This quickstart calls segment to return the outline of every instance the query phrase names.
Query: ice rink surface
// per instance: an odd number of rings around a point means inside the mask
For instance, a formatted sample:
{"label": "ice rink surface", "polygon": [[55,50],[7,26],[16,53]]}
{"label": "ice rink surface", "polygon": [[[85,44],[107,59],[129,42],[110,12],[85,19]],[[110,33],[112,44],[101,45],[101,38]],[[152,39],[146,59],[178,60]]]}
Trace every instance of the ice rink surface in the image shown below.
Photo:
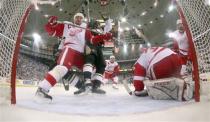
{"label": "ice rink surface", "polygon": [[63,87],[56,87],[51,90],[50,93],[53,97],[53,102],[50,104],[41,104],[36,102],[34,95],[36,91],[37,87],[17,87],[17,104],[14,106],[1,105],[0,110],[0,122],[14,122],[18,121],[23,122],[47,122],[45,121],[54,122],[63,122],[61,121],[70,122],[99,122],[97,121],[104,122],[127,122],[164,122],[176,121],[183,122],[210,122],[210,101],[208,100],[202,101],[197,103],[193,100],[186,102],[182,102],[170,100],[153,100],[149,97],[141,97],[129,96],[121,85],[118,90],[114,89],[109,85],[101,87],[108,92],[106,95],[88,94],[89,95],[76,96],[72,93],[77,89],[73,88],[70,88],[70,91],[65,91]]}

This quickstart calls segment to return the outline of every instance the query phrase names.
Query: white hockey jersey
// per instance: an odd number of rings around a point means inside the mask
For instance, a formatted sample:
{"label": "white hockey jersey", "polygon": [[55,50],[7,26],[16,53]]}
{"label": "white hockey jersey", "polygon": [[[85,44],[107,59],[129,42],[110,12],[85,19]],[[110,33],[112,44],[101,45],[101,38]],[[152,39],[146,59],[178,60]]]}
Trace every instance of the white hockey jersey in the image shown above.
{"label": "white hockey jersey", "polygon": [[[176,53],[171,50],[167,48],[161,47],[150,47],[152,48],[148,48],[145,50],[144,51],[141,55],[139,59],[138,59],[136,63],[138,63],[146,70],[146,74],[148,78],[149,77],[151,76],[150,71],[151,67],[152,69],[153,64],[154,64],[160,61],[164,58],[172,54],[174,54]],[[140,80],[142,80],[145,78],[140,78]],[[136,70],[138,70],[137,68]]]}
{"label": "white hockey jersey", "polygon": [[[64,46],[65,47],[69,47],[77,51],[82,53],[84,52],[85,40],[85,31],[87,30],[79,28],[78,28],[68,24],[64,24],[63,38],[64,37],[65,37]],[[87,24],[86,23],[82,23],[80,26],[80,27],[85,28],[86,28]]]}
{"label": "white hockey jersey", "polygon": [[109,61],[111,60],[106,60],[106,63],[105,72],[114,73],[115,72],[119,72],[119,66],[117,62],[113,62],[113,63]]}

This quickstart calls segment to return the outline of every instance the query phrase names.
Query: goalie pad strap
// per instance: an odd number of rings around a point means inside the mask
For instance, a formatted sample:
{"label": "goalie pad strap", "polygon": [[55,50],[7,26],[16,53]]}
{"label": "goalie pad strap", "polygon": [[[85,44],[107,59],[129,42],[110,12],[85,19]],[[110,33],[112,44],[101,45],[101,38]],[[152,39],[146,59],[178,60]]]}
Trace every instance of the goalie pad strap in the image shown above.
{"label": "goalie pad strap", "polygon": [[91,81],[92,80],[97,80],[101,82],[103,82],[103,75],[99,74],[100,73],[95,73],[92,77]]}
{"label": "goalie pad strap", "polygon": [[91,64],[85,64],[83,68],[83,72],[91,72],[92,74],[93,70],[93,65]]}

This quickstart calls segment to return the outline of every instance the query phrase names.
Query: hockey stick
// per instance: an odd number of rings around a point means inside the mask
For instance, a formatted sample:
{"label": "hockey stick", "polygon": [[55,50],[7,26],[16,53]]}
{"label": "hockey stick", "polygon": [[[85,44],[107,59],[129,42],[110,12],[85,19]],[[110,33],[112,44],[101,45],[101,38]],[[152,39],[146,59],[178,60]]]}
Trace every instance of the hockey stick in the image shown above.
{"label": "hockey stick", "polygon": [[129,95],[131,95],[135,94],[135,96],[142,97],[148,96],[148,94],[147,90],[143,90],[137,93],[133,92],[129,86],[128,87],[128,83],[127,80],[122,80],[123,85],[126,90],[127,91]]}
{"label": "hockey stick", "polygon": [[[68,24],[75,27],[83,29],[88,30],[95,33],[100,34],[104,34],[104,33],[91,29],[83,27],[80,26],[68,21],[56,21],[59,23]],[[114,40],[119,40],[115,37],[113,37]]]}
{"label": "hockey stick", "polygon": [[68,91],[69,91],[69,87],[71,83],[72,83],[76,76],[75,74],[72,74],[72,71],[68,71],[66,75],[61,79],[65,90]]}
{"label": "hockey stick", "polygon": [[125,89],[128,93],[130,95],[132,95],[132,91],[128,85],[128,84],[127,80],[122,80],[121,82],[123,85]]}

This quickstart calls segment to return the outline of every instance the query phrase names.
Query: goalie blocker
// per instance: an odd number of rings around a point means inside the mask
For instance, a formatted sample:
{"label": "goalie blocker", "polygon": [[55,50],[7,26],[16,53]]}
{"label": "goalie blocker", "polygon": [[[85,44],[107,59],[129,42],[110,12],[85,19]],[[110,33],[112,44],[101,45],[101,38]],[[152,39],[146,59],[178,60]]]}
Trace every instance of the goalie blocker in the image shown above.
{"label": "goalie blocker", "polygon": [[191,78],[188,77],[183,79],[177,78],[171,77],[173,78],[167,78],[155,80],[148,80],[144,81],[144,83],[147,89],[147,91],[150,97],[157,100],[165,100],[170,99],[174,100],[185,101],[189,100],[193,98],[194,87],[194,83]]}

